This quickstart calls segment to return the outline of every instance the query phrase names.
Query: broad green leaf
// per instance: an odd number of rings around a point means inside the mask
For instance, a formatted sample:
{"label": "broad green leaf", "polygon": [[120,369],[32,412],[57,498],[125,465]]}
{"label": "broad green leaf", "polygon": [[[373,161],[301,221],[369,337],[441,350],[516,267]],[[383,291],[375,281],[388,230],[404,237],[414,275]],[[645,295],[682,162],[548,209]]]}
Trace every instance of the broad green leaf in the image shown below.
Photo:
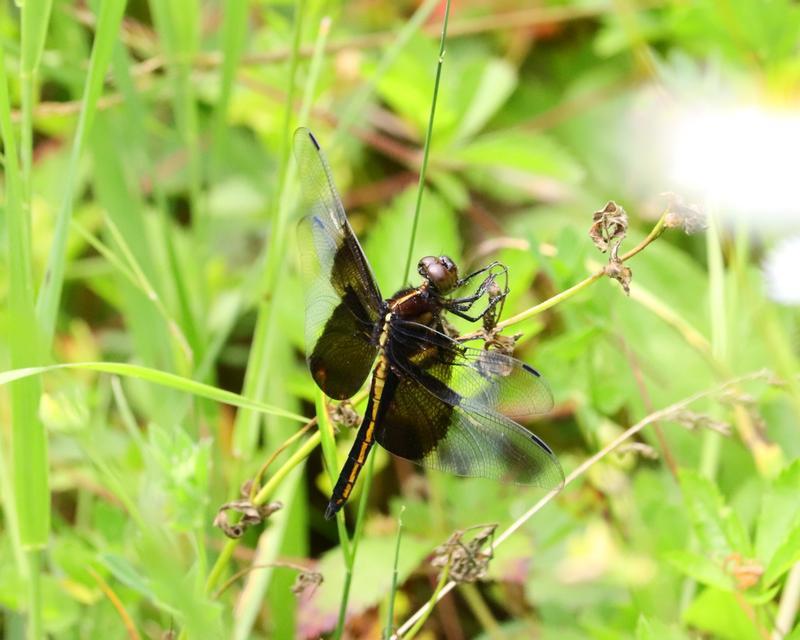
{"label": "broad green leaf", "polygon": [[466,101],[467,107],[458,125],[454,135],[454,141],[458,142],[469,138],[478,133],[509,97],[516,87],[517,77],[514,69],[507,61],[500,59],[490,59],[480,70],[480,77],[474,95]]}
{"label": "broad green leaf", "polygon": [[732,577],[724,571],[720,565],[704,555],[685,549],[679,549],[667,553],[666,558],[674,567],[684,574],[705,585],[716,587],[723,590],[734,590],[734,583]]}
{"label": "broad green leaf", "polygon": [[482,135],[461,146],[445,150],[436,150],[442,154],[442,161],[450,164],[481,168],[492,171],[492,175],[511,184],[518,183],[522,176],[539,176],[551,178],[561,182],[573,184],[579,181],[583,174],[583,170],[568,151],[547,135],[523,129],[508,129]]}
{"label": "broad green leaf", "polygon": [[[360,542],[354,567],[348,609],[348,615],[357,615],[380,602],[389,592],[391,585],[396,540],[394,536],[365,536]],[[303,637],[317,637],[335,627],[345,576],[345,568],[341,550],[336,548],[323,554],[317,569],[323,575],[324,581],[309,598],[301,603],[298,632]],[[403,583],[410,573],[431,550],[430,546],[410,536],[404,536],[401,545],[398,567],[398,585]]]}
{"label": "broad green leaf", "polygon": [[[427,126],[434,83],[438,48],[433,39],[416,34],[410,39],[393,64],[379,80],[377,87],[379,96],[413,126],[417,134],[421,137]],[[433,137],[436,141],[438,133],[452,130],[458,119],[458,105],[453,103],[452,97],[455,80],[451,74],[445,71],[442,76],[437,103]],[[451,56],[446,56],[444,69],[452,68]]]}
{"label": "broad green leaf", "polygon": [[761,640],[761,635],[752,621],[744,611],[733,593],[711,588],[702,591],[688,607],[683,616],[684,622],[723,640]]}
{"label": "broad green leaf", "polygon": [[210,439],[195,442],[180,426],[167,430],[151,424],[148,430],[148,443],[144,454],[147,467],[145,499],[141,509],[152,516],[148,519],[167,523],[177,531],[189,532],[201,529],[206,519],[205,508],[208,502],[208,475],[210,464]]}
{"label": "broad green leaf", "polygon": [[749,556],[749,545],[743,528],[736,513],[727,508],[717,487],[708,479],[693,471],[683,470],[680,475],[680,482],[686,504],[697,536],[705,552],[717,557],[726,557],[735,552],[747,557]]}
{"label": "broad green leaf", "polygon": [[800,460],[797,460],[786,468],[772,483],[764,493],[756,529],[755,544],[756,555],[764,564],[770,564],[776,552],[792,536],[800,524],[800,501],[798,497],[800,493]]}
{"label": "broad green leaf", "polygon": [[776,550],[767,566],[763,578],[764,585],[770,585],[777,580],[795,564],[800,560],[800,523],[797,523],[787,534],[782,543]]}

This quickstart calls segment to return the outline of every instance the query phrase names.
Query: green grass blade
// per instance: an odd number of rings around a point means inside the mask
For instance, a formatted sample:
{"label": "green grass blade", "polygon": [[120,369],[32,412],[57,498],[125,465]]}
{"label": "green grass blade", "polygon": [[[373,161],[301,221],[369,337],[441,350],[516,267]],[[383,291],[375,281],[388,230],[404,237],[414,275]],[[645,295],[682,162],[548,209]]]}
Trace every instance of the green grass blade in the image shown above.
{"label": "green grass blade", "polygon": [[[11,122],[11,114],[4,55],[0,51],[0,123],[6,155],[5,160],[6,179],[5,183],[9,278],[8,307],[10,339],[9,344],[12,367],[23,367],[38,363],[40,359],[40,345],[33,303],[33,279],[31,265],[31,251],[26,230],[27,223],[22,206],[22,178],[18,162],[18,150]],[[13,481],[15,492],[15,506],[21,544],[26,547],[38,547],[46,544],[50,525],[47,450],[46,434],[38,416],[40,382],[33,380],[26,380],[14,385],[11,390],[12,427],[11,438]]]}
{"label": "green grass blade", "polygon": [[[11,387],[11,472],[13,491],[4,494],[7,520],[17,529],[10,535],[17,561],[24,560],[23,574],[26,578],[27,596],[27,637],[42,638],[41,561],[39,549],[47,544],[50,526],[50,505],[47,437],[38,415],[41,386],[39,380],[22,380]],[[4,53],[0,49],[0,123],[5,153],[5,214],[9,272],[8,299],[8,327],[11,338],[9,346],[12,366],[22,366],[37,363],[40,358],[40,338],[35,317],[29,223],[22,205],[22,193],[26,190],[20,170],[16,140],[11,122],[11,113]],[[30,163],[26,167],[26,184],[30,176]],[[4,480],[10,475],[3,469]],[[22,548],[28,551],[23,557]]]}
{"label": "green grass blade", "polygon": [[97,104],[102,92],[104,79],[115,44],[125,6],[125,0],[105,0],[100,5],[91,57],[82,100],[82,104],[66,174],[64,191],[60,208],[57,217],[54,237],[44,277],[37,301],[37,316],[42,329],[45,345],[52,342],[64,279],[67,239],[73,208],[76,185],[78,178],[78,166],[97,108]]}
{"label": "green grass blade", "polygon": [[224,5],[224,12],[222,25],[221,42],[223,60],[220,70],[220,87],[219,96],[215,106],[213,138],[217,153],[222,157],[224,152],[225,138],[224,132],[229,103],[233,88],[236,71],[242,55],[246,38],[247,26],[247,15],[248,3],[244,0],[228,0]]}
{"label": "green grass blade", "polygon": [[386,640],[390,639],[394,630],[394,605],[397,588],[398,572],[398,567],[400,554],[402,530],[402,518],[405,507],[401,507],[400,513],[397,520],[398,524],[396,543],[391,586],[388,599],[387,614],[387,621],[384,636]]}
{"label": "green grass blade", "polygon": [[21,155],[23,175],[25,182],[25,201],[27,206],[30,196],[30,179],[32,171],[34,91],[50,18],[52,4],[52,0],[26,0],[21,6],[21,44],[20,71],[22,124],[21,129]]}
{"label": "green grass blade", "polygon": [[0,373],[0,386],[55,371],[68,369],[89,370],[139,379],[211,400],[254,411],[298,421],[303,423],[308,422],[308,418],[259,401],[251,400],[241,395],[174,374],[143,366],[118,362],[78,362],[35,367],[18,368]]}
{"label": "green grass blade", "polygon": [[[279,303],[279,295],[276,290],[279,277],[284,266],[284,258],[286,251],[286,234],[288,211],[280,205],[284,204],[290,149],[292,114],[294,100],[302,26],[305,9],[305,0],[300,0],[296,6],[292,51],[288,70],[286,106],[283,118],[281,157],[277,189],[271,214],[272,228],[269,241],[265,251],[266,261],[261,287],[261,297],[264,301],[259,304],[255,331],[246,370],[243,395],[260,399],[266,392],[274,343],[276,316],[274,309]],[[234,433],[234,452],[251,451],[258,438],[259,418],[253,414],[241,412],[237,417]]]}

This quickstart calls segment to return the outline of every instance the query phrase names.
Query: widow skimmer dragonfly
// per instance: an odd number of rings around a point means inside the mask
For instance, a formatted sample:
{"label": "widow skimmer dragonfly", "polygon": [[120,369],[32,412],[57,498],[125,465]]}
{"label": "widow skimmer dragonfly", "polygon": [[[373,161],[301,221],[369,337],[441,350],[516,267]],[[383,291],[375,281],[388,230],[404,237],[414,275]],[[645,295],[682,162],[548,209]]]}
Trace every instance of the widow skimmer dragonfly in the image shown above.
{"label": "widow skimmer dragonfly", "polygon": [[[294,151],[298,167],[305,216],[299,223],[299,244],[306,291],[305,329],[308,367],[317,385],[331,398],[342,400],[354,395],[373,371],[365,415],[324,514],[328,520],[345,504],[374,441],[395,455],[428,467],[461,476],[478,476],[552,488],[563,484],[563,472],[554,454],[544,441],[511,419],[548,411],[552,406],[552,395],[537,371],[526,364],[500,352],[466,347],[444,333],[443,311],[475,321],[481,317],[468,315],[473,304],[484,296],[495,282],[489,266],[461,279],[455,264],[447,256],[426,256],[419,261],[418,270],[424,281],[419,287],[405,288],[386,300],[382,297],[365,255],[349,223],[321,147],[309,129],[299,127],[294,136]],[[472,295],[456,298],[450,295],[482,273],[491,272]],[[498,301],[492,298],[484,314]]]}

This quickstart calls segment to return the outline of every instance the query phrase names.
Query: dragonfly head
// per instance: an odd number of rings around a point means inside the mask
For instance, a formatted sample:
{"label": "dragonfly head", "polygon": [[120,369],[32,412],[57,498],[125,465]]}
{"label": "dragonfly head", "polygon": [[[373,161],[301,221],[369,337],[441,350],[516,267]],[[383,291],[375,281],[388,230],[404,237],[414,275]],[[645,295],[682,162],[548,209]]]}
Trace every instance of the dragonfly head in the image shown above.
{"label": "dragonfly head", "polygon": [[440,294],[446,294],[456,287],[459,281],[458,270],[454,262],[448,256],[426,256],[419,261],[418,266],[418,272]]}

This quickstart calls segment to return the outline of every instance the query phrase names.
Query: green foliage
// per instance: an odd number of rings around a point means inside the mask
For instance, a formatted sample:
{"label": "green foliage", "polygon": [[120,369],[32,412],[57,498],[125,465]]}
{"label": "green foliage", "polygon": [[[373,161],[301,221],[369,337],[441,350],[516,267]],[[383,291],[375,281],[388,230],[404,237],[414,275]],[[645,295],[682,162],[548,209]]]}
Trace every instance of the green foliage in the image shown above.
{"label": "green foliage", "polygon": [[[460,589],[424,625],[428,636],[657,639],[770,637],[778,627],[800,640],[795,611],[800,585],[800,388],[796,306],[778,306],[767,297],[760,260],[787,230],[715,226],[710,237],[668,228],[633,258],[630,296],[608,277],[586,280],[609,261],[588,238],[593,214],[612,199],[626,208],[630,222],[620,256],[642,243],[668,206],[661,193],[673,188],[649,133],[670,137],[668,125],[640,110],[654,98],[672,106],[724,95],[741,103],[796,106],[800,7],[788,0],[606,3],[453,2],[410,279],[403,280],[431,103],[444,3],[208,2],[57,2],[26,0],[0,10],[0,129],[3,141],[0,223],[0,601],[3,631],[10,638],[115,638],[138,637],[274,638],[334,636],[341,611],[344,637],[377,637],[391,615],[399,628],[427,603],[440,576],[430,559],[455,531],[497,522],[495,538],[543,497],[540,489],[421,471],[375,447],[370,487],[364,473],[336,524],[321,518],[328,492],[354,436],[348,429],[291,437],[316,414],[327,429],[326,406],[304,364],[303,296],[294,230],[300,212],[288,140],[295,125],[311,126],[327,151],[337,184],[384,295],[418,281],[413,266],[423,255],[450,255],[464,272],[497,259],[509,267],[509,292],[501,321],[528,312],[502,332],[520,335],[514,354],[542,371],[556,399],[553,413],[524,422],[553,447],[567,474],[651,413],[700,394],[625,440],[637,448],[602,455],[498,546],[476,590]],[[283,508],[230,541],[212,523],[220,504],[240,499],[283,502]],[[767,368],[776,377],[754,375],[719,389],[721,383]],[[403,507],[403,532],[395,565],[397,515]],[[452,320],[461,333],[477,328],[464,320]]]}

